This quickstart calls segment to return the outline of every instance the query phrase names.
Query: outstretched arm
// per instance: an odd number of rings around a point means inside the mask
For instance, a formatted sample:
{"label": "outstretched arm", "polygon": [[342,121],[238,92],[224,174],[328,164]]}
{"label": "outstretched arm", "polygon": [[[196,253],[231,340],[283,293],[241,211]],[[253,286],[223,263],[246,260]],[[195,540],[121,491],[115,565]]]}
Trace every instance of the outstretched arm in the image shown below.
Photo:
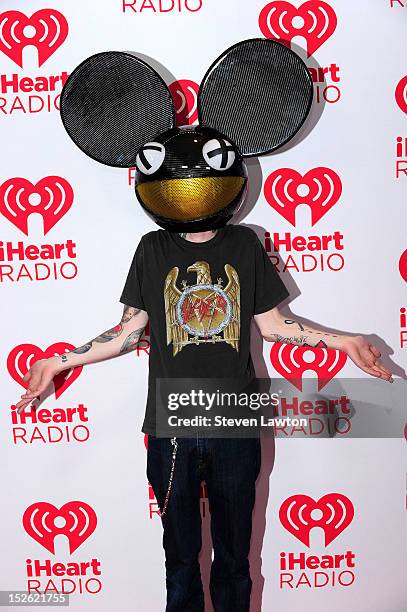
{"label": "outstretched arm", "polygon": [[145,311],[125,305],[120,322],[114,327],[106,331],[84,344],[68,352],[35,362],[22,379],[29,384],[27,392],[22,395],[20,401],[15,405],[19,413],[35,398],[44,392],[56,374],[64,370],[87,364],[96,362],[127,353],[135,349],[148,321],[148,316]]}
{"label": "outstretched arm", "polygon": [[287,319],[276,307],[268,311],[254,316],[256,322],[263,337],[269,341],[313,347],[324,347],[337,349],[346,352],[355,364],[365,372],[376,377],[393,382],[391,372],[382,365],[379,360],[381,352],[364,337],[360,335],[353,336],[337,333],[333,334],[322,329],[312,327],[298,319]]}

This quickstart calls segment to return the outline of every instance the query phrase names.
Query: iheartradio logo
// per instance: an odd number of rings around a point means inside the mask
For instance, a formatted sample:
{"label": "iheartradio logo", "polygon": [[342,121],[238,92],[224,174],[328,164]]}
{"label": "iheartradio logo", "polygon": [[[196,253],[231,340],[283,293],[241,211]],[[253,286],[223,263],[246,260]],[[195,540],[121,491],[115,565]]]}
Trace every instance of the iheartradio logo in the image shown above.
{"label": "iheartradio logo", "polygon": [[347,356],[345,352],[334,349],[328,349],[324,347],[307,347],[275,342],[272,346],[270,352],[270,360],[274,368],[277,372],[302,392],[302,378],[305,371],[310,370],[316,373],[318,382],[318,392],[345,366]]}
{"label": "iheartradio logo", "polygon": [[301,36],[306,40],[308,58],[336,31],[337,19],[335,11],[328,3],[318,0],[312,0],[305,2],[297,8],[287,1],[278,1],[268,3],[262,10],[259,16],[259,24],[262,34],[267,38],[273,39],[289,45],[295,36]]}
{"label": "iheartradio logo", "polygon": [[169,86],[174,102],[176,117],[176,126],[186,125],[190,125],[196,122],[198,118],[197,105],[197,98],[199,87],[197,83],[191,80],[184,79],[175,81]]}
{"label": "iheartradio logo", "polygon": [[82,501],[71,501],[58,508],[47,502],[37,502],[28,507],[25,511],[22,520],[24,528],[28,535],[52,554],[55,554],[54,540],[56,536],[61,534],[67,537],[69,544],[69,550],[70,554],[76,551],[82,544],[95,531],[97,524],[97,520],[96,513],[90,505]]}
{"label": "iheartradio logo", "polygon": [[[27,389],[29,384],[22,380],[26,373],[36,361],[58,355],[74,349],[74,345],[64,342],[59,342],[51,345],[44,351],[35,345],[31,344],[21,344],[15,347],[9,354],[7,360],[7,369],[12,378],[19,384]],[[79,366],[72,369],[63,371],[56,375],[53,380],[55,395],[56,400],[66,391],[82,372],[83,367]]]}
{"label": "iheartradio logo", "polygon": [[325,538],[325,546],[327,546],[341,534],[350,524],[354,517],[354,508],[352,503],[349,498],[342,494],[338,493],[330,493],[325,495],[316,501],[308,495],[300,494],[294,495],[285,500],[281,506],[279,512],[280,521],[284,528],[305,545],[310,547],[310,533],[313,528],[318,527],[323,530]]}
{"label": "iheartradio logo", "polygon": [[406,283],[407,281],[407,248],[402,254],[399,260],[399,271],[401,276]]}
{"label": "iheartradio logo", "polygon": [[311,213],[311,224],[315,225],[338,201],[342,193],[342,183],[336,172],[326,167],[315,167],[303,175],[291,168],[280,168],[271,173],[267,178],[264,185],[264,195],[269,205],[295,227],[296,208],[301,204],[305,204],[309,206]]}
{"label": "iheartradio logo", "polygon": [[399,82],[396,87],[395,93],[395,97],[397,104],[402,111],[407,114],[407,74]]}
{"label": "iheartradio logo", "polygon": [[48,176],[43,178],[35,184],[22,177],[10,178],[0,186],[0,213],[28,237],[28,218],[33,213],[39,214],[43,217],[44,234],[47,234],[70,209],[74,198],[73,188],[67,180],[59,176]]}
{"label": "iheartradio logo", "polygon": [[27,17],[23,12],[13,10],[0,13],[0,50],[21,68],[23,67],[23,51],[25,47],[30,45],[36,47],[38,54],[38,64],[40,68],[48,59],[64,42],[68,34],[68,23],[65,17],[59,11],[52,9],[43,9],[34,13],[31,17]]}

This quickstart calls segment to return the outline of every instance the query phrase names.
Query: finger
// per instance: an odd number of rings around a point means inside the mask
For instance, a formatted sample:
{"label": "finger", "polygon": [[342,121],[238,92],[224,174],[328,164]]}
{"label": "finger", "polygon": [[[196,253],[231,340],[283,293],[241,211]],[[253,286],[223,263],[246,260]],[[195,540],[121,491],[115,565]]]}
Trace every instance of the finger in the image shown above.
{"label": "finger", "polygon": [[385,380],[389,380],[394,381],[391,379],[392,373],[386,368],[385,368],[377,358],[372,360],[372,353],[370,352],[369,356],[365,359],[363,365],[371,370],[374,370],[379,376],[381,378]]}
{"label": "finger", "polygon": [[392,373],[387,370],[383,368],[378,368],[381,373],[382,377],[388,379],[392,377]]}
{"label": "finger", "polygon": [[26,407],[26,406],[30,404],[30,400],[26,400],[22,401],[19,401],[16,405],[16,409],[18,414],[21,414]]}
{"label": "finger", "polygon": [[378,348],[371,344],[369,346],[370,350],[374,355],[376,357],[380,357],[381,355],[381,354]]}
{"label": "finger", "polygon": [[22,397],[20,398],[25,399],[29,399],[35,397],[39,394],[39,390],[35,390],[31,391],[28,391],[20,396]]}
{"label": "finger", "polygon": [[22,379],[24,382],[28,382],[30,379],[32,375],[32,374],[31,370],[28,370],[25,375],[24,375]]}
{"label": "finger", "polygon": [[38,386],[40,385],[42,376],[41,373],[35,373],[32,377],[26,393],[30,393],[36,390],[37,390]]}
{"label": "finger", "polygon": [[387,377],[391,377],[392,376],[392,372],[387,368],[378,360],[376,360],[374,364],[374,368],[375,367]]}
{"label": "finger", "polygon": [[27,391],[25,396],[30,397],[35,396],[40,394],[44,391],[47,386],[49,382],[46,377],[45,374],[41,373],[34,378]]}
{"label": "finger", "polygon": [[367,347],[363,347],[360,351],[360,355],[364,362],[370,366],[368,367],[372,367],[375,363],[377,359],[377,358],[372,352],[369,347],[368,345]]}
{"label": "finger", "polygon": [[377,378],[381,378],[382,376],[381,372],[362,361],[358,363],[355,362],[358,367],[368,374]]}
{"label": "finger", "polygon": [[22,402],[18,402],[18,404],[16,404],[16,409],[18,414],[20,414],[25,408],[29,402],[24,401]]}
{"label": "finger", "polygon": [[24,408],[30,404],[32,404],[35,408],[34,403],[34,401],[38,400],[39,401],[40,400],[40,396],[30,399],[20,400],[16,405],[18,412],[21,412]]}
{"label": "finger", "polygon": [[373,368],[379,373],[381,379],[386,380],[390,382],[394,382],[391,372],[389,372],[380,368],[375,368],[377,367]]}
{"label": "finger", "polygon": [[28,399],[37,395],[38,395],[38,391],[34,391],[34,390],[32,391],[26,391],[26,392],[22,394],[21,398],[24,399]]}
{"label": "finger", "polygon": [[378,375],[378,372],[371,367],[374,365],[373,355],[369,352],[371,351],[367,351],[363,350],[349,352],[349,356],[356,365],[364,371],[372,375]]}

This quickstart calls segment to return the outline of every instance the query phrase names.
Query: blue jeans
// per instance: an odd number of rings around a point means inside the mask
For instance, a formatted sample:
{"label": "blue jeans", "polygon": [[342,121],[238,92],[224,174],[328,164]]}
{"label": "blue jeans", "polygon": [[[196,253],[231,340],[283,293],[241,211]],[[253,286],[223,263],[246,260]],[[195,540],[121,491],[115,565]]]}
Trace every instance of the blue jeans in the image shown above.
{"label": "blue jeans", "polygon": [[[215,612],[248,612],[250,607],[251,582],[248,558],[252,527],[252,514],[255,498],[255,484],[261,465],[260,438],[203,438],[198,435],[193,438],[177,438],[178,446],[172,487],[166,513],[162,518],[165,556],[167,599],[166,612],[204,612],[204,598],[199,561],[201,545],[200,485],[202,480],[206,480],[211,520],[211,530],[214,553],[210,576],[210,593]],[[169,438],[159,438],[148,435],[147,476],[156,496],[160,509],[162,509],[168,485],[173,447]]]}

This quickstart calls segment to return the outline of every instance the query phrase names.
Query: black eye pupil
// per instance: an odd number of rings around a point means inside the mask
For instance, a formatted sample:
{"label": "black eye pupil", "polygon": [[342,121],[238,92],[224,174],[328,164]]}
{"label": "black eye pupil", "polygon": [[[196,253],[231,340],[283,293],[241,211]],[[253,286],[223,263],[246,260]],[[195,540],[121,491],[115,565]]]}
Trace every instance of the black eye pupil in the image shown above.
{"label": "black eye pupil", "polygon": [[145,151],[152,150],[157,151],[161,151],[161,147],[157,145],[145,145],[140,149],[139,153],[139,157],[140,161],[147,170],[150,170],[152,166],[148,160],[145,154]]}
{"label": "black eye pupil", "polygon": [[226,167],[229,157],[228,152],[231,151],[233,152],[234,150],[233,146],[229,144],[223,139],[219,139],[220,146],[208,153],[208,157],[211,158],[220,155],[222,156],[220,167],[222,168]]}

